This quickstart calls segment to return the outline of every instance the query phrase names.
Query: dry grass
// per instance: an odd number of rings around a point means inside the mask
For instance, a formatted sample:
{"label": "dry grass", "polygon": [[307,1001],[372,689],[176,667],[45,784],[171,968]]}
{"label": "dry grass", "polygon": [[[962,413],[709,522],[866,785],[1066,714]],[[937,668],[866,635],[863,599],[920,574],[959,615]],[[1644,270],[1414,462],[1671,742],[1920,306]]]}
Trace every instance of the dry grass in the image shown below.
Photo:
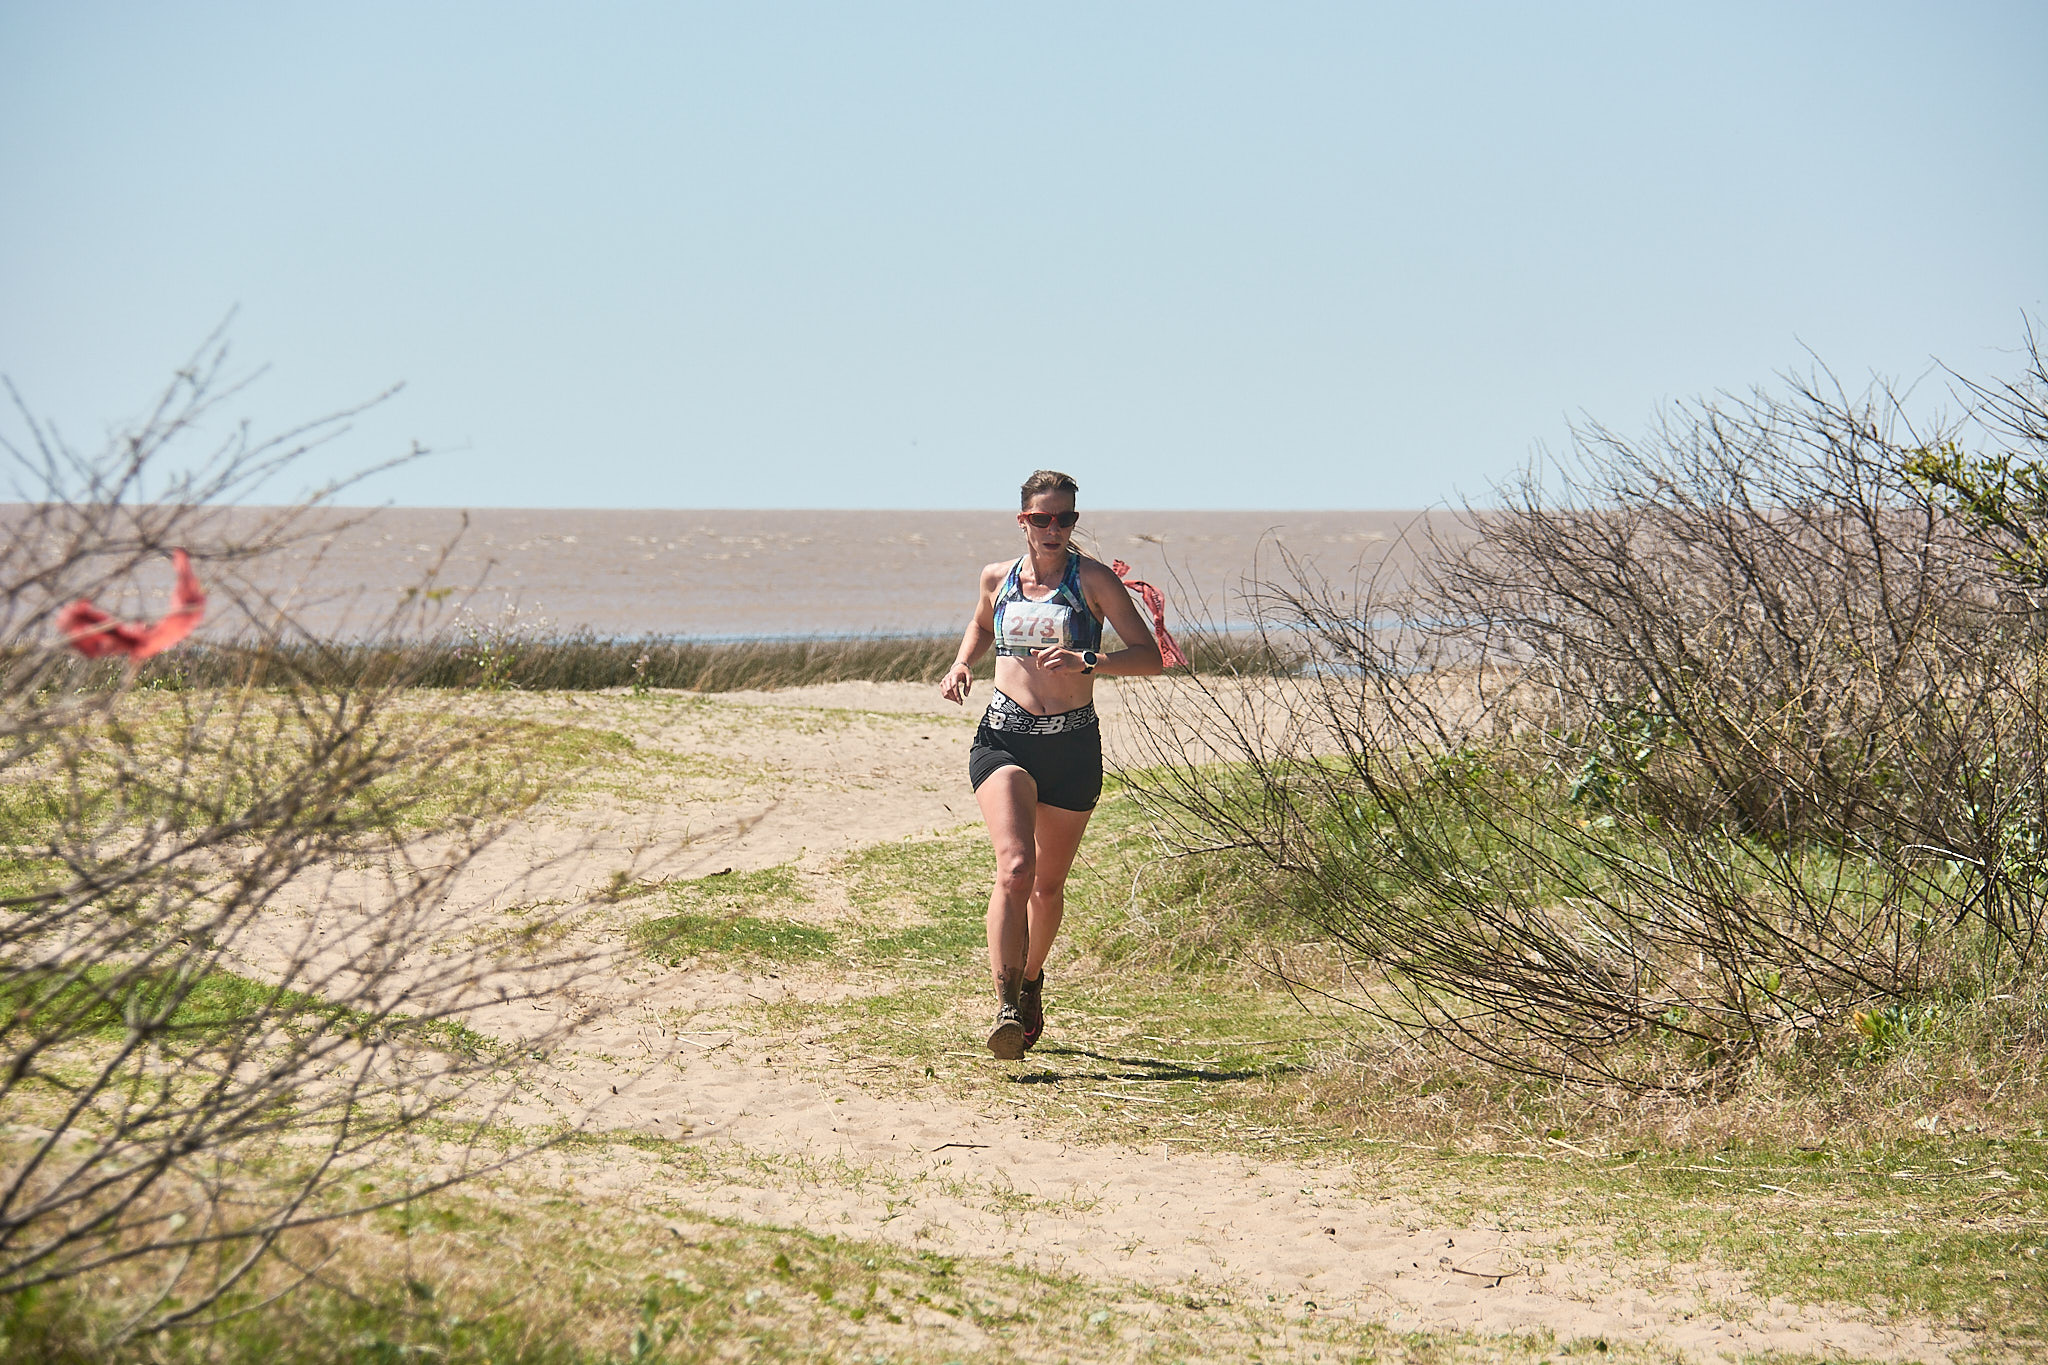
{"label": "dry grass", "polygon": [[[704,1217],[676,1208],[592,1201],[537,1186],[501,1187],[489,1199],[444,1194],[297,1240],[245,1296],[246,1308],[311,1272],[296,1293],[236,1318],[109,1352],[97,1340],[96,1326],[119,1307],[119,1286],[101,1285],[98,1297],[36,1300],[0,1306],[0,1356],[71,1364],[242,1365],[432,1359],[468,1365],[595,1365],[599,1362],[810,1360],[930,1362],[977,1360],[1178,1362],[1269,1358],[1526,1365],[1572,1352],[1549,1339],[1411,1333],[1212,1293],[1160,1293],[1132,1285],[1024,1270],[996,1258],[957,1257]],[[1586,1354],[1600,1360],[1651,1360],[1653,1353],[1603,1342]],[[664,1144],[641,1143],[622,1158],[682,1160]]]}
{"label": "dry grass", "polygon": [[[273,685],[292,679],[317,683],[369,680],[426,688],[539,691],[587,691],[624,688],[713,692],[779,689],[846,681],[935,683],[952,663],[959,645],[956,636],[821,637],[720,642],[668,636],[623,641],[586,635],[533,639],[509,629],[457,638],[355,644],[303,642],[247,650],[228,644],[196,646],[150,660],[137,675],[140,686],[177,689],[246,684]],[[1197,671],[1263,676],[1292,672],[1300,663],[1249,637],[1203,634],[1182,641]],[[69,684],[89,691],[122,686],[122,668],[78,662]],[[992,677],[993,658],[983,660],[976,677]]]}
{"label": "dry grass", "polygon": [[[1053,1026],[1023,1074],[1005,1075],[956,1055],[984,1016],[978,913],[988,855],[980,834],[871,848],[843,869],[857,905],[906,905],[908,921],[868,929],[849,921],[837,949],[880,975],[852,999],[762,1006],[750,1024],[759,1035],[856,1039],[862,1057],[900,1060],[862,1073],[863,1090],[1005,1106],[1030,1133],[1083,1143],[1174,1144],[1174,1150],[1277,1157],[1347,1170],[1362,1189],[1399,1189],[1448,1223],[1573,1236],[1572,1256],[1601,1263],[1626,1283],[1646,1283],[1672,1265],[1715,1268],[1757,1295],[1925,1315],[1976,1331],[1984,1360],[2025,1359],[2048,1340],[2048,1139],[2039,1025],[2018,1001],[2001,1014],[1957,1015],[1874,1051],[1851,1029],[1824,1065],[1812,1056],[1756,1062],[1726,1089],[1651,1095],[1518,1079],[1383,1028],[1344,1003],[1359,987],[1334,948],[1301,937],[1260,900],[1265,888],[1228,859],[1162,858],[1132,801],[1114,794],[1099,813],[1069,894],[1069,928],[1050,974]],[[790,952],[773,961],[786,981],[829,970]],[[763,882],[759,901],[755,913],[776,913],[775,887]],[[759,948],[743,943],[722,951],[735,961]]]}

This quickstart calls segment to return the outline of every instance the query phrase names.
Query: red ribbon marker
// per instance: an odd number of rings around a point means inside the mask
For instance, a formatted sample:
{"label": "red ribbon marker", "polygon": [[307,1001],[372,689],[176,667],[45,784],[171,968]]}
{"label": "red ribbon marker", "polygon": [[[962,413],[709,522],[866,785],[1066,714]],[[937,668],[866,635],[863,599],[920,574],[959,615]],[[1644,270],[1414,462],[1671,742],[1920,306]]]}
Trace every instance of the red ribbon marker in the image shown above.
{"label": "red ribbon marker", "polygon": [[170,612],[154,623],[119,622],[88,599],[80,599],[64,607],[56,616],[56,624],[73,649],[92,659],[121,653],[138,662],[178,644],[201,623],[207,599],[184,549],[171,550],[176,579]]}
{"label": "red ribbon marker", "polygon": [[1164,595],[1158,588],[1144,581],[1131,579],[1132,567],[1119,559],[1112,562],[1112,570],[1127,588],[1136,592],[1149,610],[1153,618],[1154,631],[1164,667],[1187,666],[1188,660],[1166,629],[1164,615]]}

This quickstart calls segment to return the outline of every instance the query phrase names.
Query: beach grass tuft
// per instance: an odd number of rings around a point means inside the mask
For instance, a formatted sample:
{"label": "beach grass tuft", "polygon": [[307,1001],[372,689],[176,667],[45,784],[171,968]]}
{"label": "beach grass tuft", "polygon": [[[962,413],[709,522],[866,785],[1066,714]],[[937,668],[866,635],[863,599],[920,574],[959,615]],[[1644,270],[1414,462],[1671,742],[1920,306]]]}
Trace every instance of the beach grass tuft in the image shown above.
{"label": "beach grass tuft", "polygon": [[[625,640],[582,634],[543,638],[504,634],[408,641],[268,643],[259,649],[229,642],[198,645],[150,660],[135,673],[134,686],[167,690],[302,682],[402,684],[423,688],[516,691],[684,690],[698,692],[773,690],[847,681],[936,683],[951,665],[958,649],[957,636],[885,635],[721,641],[670,636]],[[1180,641],[1198,672],[1266,676],[1297,672],[1301,663],[1248,635],[1194,633]],[[81,690],[111,690],[129,682],[123,666],[77,660],[70,685]],[[983,658],[974,676],[992,677],[992,658]]]}

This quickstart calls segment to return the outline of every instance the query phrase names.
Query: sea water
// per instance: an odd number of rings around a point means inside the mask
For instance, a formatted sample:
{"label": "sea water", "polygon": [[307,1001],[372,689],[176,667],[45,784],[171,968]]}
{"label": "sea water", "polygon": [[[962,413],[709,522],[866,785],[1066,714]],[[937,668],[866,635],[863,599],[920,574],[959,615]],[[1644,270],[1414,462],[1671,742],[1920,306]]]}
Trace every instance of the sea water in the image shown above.
{"label": "sea water", "polygon": [[[380,629],[402,605],[432,604],[427,616],[445,626],[453,617],[541,637],[586,632],[613,639],[666,634],[709,639],[956,633],[969,619],[981,567],[1020,555],[1025,545],[1013,511],[387,509],[329,509],[301,522],[281,549],[231,572],[240,609],[284,614],[315,635],[349,638]],[[1343,591],[1376,577],[1399,579],[1434,536],[1456,535],[1454,517],[1397,511],[1084,511],[1074,543],[1105,561],[1119,558],[1168,593],[1173,620],[1226,628],[1247,623],[1260,585],[1287,585],[1304,569]],[[267,514],[263,508],[212,513],[194,526],[194,551],[248,535]],[[146,612],[165,584],[139,584],[129,609]],[[0,509],[0,521],[17,522],[19,507]]]}

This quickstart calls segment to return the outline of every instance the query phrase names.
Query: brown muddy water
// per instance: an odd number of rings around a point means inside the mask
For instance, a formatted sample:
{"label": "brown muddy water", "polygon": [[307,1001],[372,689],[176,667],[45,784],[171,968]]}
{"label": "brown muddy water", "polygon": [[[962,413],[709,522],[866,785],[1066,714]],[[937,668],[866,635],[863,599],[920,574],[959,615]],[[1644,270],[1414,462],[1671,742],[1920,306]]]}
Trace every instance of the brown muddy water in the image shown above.
{"label": "brown muddy water", "polygon": [[[434,616],[442,626],[482,623],[540,637],[586,631],[608,637],[667,635],[719,638],[957,632],[973,606],[977,569],[1023,550],[1014,512],[939,511],[391,509],[323,511],[289,546],[247,567],[245,601],[264,596],[315,635],[350,638],[374,630],[422,587],[438,589]],[[1084,511],[1076,544],[1103,559],[1121,558],[1169,593],[1172,621],[1241,624],[1249,583],[1286,576],[1283,554],[1298,557],[1334,580],[1410,569],[1431,532],[1453,529],[1450,515],[1397,511]],[[193,537],[195,555],[206,556],[208,538],[245,534],[266,512],[245,507],[214,515]],[[146,612],[168,590],[165,582],[140,584],[127,607]],[[20,526],[18,507],[0,508],[0,525]],[[210,625],[227,630],[232,614],[223,610]]]}

